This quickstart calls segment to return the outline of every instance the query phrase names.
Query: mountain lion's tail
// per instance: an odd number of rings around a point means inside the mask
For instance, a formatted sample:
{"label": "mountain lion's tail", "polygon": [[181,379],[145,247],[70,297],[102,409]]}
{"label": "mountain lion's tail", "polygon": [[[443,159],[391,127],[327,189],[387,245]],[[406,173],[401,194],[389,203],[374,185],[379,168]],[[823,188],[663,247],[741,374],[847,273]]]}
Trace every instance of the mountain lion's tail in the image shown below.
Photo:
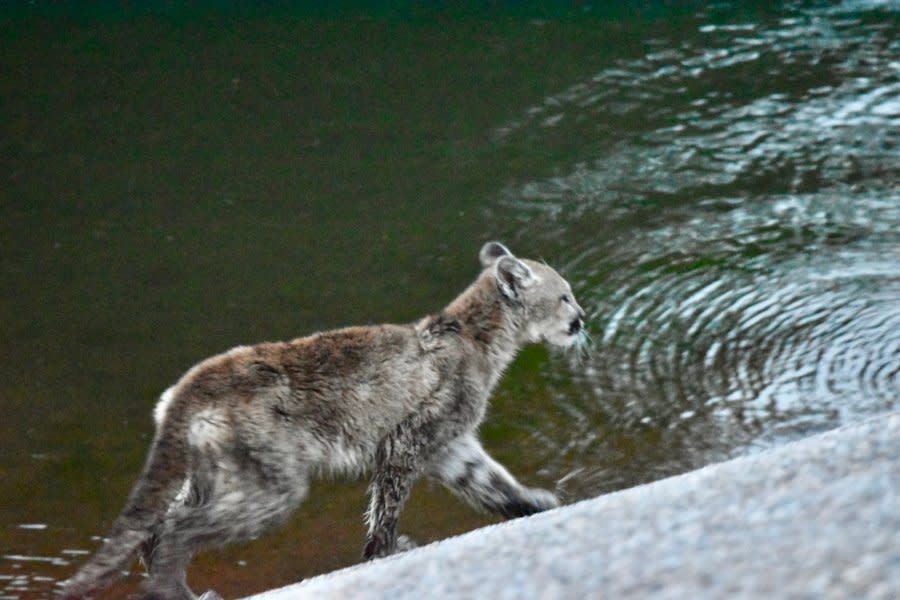
{"label": "mountain lion's tail", "polygon": [[[141,475],[131,491],[125,507],[114,523],[110,534],[96,554],[72,577],[64,582],[58,595],[66,599],[78,599],[109,584],[126,570],[138,547],[151,536],[155,528],[162,522],[169,507],[182,487],[187,475],[188,461],[188,442],[187,431],[190,419],[188,414],[174,415],[176,406],[168,406],[171,418],[160,419],[157,425],[157,432]],[[172,405],[171,399],[164,396],[164,401]]]}

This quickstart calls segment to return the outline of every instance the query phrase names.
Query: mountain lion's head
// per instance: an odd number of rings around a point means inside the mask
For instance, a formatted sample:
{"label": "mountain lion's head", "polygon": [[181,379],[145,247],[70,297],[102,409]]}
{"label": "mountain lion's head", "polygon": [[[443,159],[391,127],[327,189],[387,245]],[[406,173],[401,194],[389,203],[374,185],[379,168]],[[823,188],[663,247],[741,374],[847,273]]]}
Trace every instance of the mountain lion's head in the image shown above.
{"label": "mountain lion's head", "polygon": [[489,242],[481,248],[479,256],[483,268],[492,269],[497,286],[504,299],[519,313],[522,320],[522,334],[528,342],[544,341],[556,346],[567,347],[582,343],[587,339],[584,324],[585,313],[575,298],[570,284],[552,268],[545,264],[531,260],[517,258],[500,242]]}

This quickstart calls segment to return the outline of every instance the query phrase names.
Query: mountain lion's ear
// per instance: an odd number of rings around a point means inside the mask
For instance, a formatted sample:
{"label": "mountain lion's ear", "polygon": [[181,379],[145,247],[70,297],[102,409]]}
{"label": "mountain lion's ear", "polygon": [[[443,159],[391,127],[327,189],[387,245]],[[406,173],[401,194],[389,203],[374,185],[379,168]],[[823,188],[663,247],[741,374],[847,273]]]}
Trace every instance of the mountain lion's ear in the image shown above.
{"label": "mountain lion's ear", "polygon": [[480,251],[479,258],[481,264],[484,269],[490,266],[499,258],[505,256],[513,256],[511,252],[502,244],[496,241],[492,241],[485,244]]}
{"label": "mountain lion's ear", "polygon": [[501,294],[510,300],[518,300],[521,292],[535,281],[535,276],[531,269],[521,261],[510,255],[499,258],[496,264],[496,279]]}

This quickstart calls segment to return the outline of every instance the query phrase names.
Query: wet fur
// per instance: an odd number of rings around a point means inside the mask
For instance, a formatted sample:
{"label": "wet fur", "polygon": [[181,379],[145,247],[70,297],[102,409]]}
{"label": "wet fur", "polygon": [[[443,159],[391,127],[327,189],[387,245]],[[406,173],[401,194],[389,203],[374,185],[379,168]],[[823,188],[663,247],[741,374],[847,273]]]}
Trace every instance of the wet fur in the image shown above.
{"label": "wet fur", "polygon": [[154,414],[158,428],[144,469],[104,545],[61,590],[62,597],[79,598],[111,582],[139,551],[150,576],[143,586],[145,598],[193,599],[184,574],[191,556],[200,549],[255,537],[286,519],[306,495],[310,478],[323,470],[353,475],[372,470],[365,559],[387,555],[398,550],[397,520],[414,482],[423,474],[436,479],[477,508],[514,518],[557,506],[557,498],[548,491],[526,488],[485,452],[475,434],[494,386],[523,343],[542,341],[568,346],[578,339],[583,312],[573,300],[568,283],[546,265],[514,258],[504,246],[490,242],[481,250],[482,275],[440,313],[411,324],[344,328],[286,342],[239,347],[199,363],[163,394]]}

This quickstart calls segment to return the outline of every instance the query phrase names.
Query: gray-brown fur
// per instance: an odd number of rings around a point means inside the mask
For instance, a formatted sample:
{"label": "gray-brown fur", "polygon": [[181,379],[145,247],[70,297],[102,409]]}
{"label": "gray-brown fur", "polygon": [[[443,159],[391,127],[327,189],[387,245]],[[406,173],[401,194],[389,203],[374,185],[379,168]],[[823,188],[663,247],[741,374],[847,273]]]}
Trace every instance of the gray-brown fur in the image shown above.
{"label": "gray-brown fur", "polygon": [[184,574],[191,555],[203,548],[251,538],[284,521],[305,496],[310,478],[323,470],[353,474],[372,469],[365,559],[387,555],[398,549],[397,521],[414,483],[421,475],[431,476],[477,508],[510,517],[530,514],[559,505],[551,492],[524,487],[482,449],[476,434],[492,389],[522,344],[543,341],[566,347],[583,340],[583,314],[566,282],[547,265],[515,257],[502,245],[492,241],[481,249],[482,273],[476,281],[441,312],[411,324],[345,328],[285,342],[237,348],[199,363],[163,394],[156,411],[157,431],[143,472],[102,548],[62,587],[61,596],[78,599],[108,583],[124,569],[139,551],[150,576],[143,587],[145,598],[193,598]]}

